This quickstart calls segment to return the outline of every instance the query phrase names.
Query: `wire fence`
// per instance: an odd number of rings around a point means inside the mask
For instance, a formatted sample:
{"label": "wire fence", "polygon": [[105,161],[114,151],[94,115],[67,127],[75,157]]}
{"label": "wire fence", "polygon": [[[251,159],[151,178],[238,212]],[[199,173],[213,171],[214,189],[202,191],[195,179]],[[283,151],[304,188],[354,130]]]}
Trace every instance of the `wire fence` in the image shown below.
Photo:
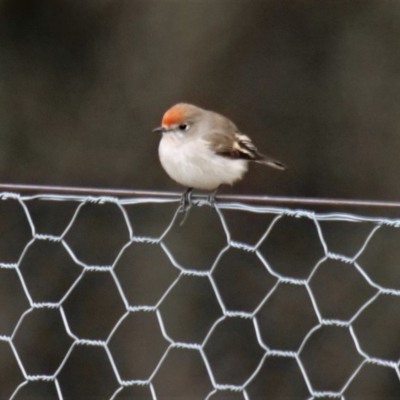
{"label": "wire fence", "polygon": [[[336,212],[329,212],[281,207],[294,199],[244,196],[237,201],[232,197],[220,196],[214,208],[204,198],[196,195],[187,220],[181,227],[182,214],[178,194],[151,192],[109,192],[56,188],[14,187],[14,192],[1,192],[0,215],[2,222],[0,256],[0,399],[23,399],[40,392],[61,399],[184,398],[222,399],[295,398],[313,399],[400,398],[400,284],[398,239],[400,219]],[[347,205],[381,207],[381,215],[387,208],[400,206],[395,203],[296,199],[309,207]]]}

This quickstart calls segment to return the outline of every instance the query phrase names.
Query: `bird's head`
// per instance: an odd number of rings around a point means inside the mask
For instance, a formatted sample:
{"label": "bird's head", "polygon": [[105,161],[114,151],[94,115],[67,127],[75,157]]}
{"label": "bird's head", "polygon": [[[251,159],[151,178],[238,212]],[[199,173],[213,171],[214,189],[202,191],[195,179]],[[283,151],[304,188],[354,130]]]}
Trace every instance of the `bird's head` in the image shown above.
{"label": "bird's head", "polygon": [[167,110],[163,116],[162,121],[162,125],[154,129],[153,132],[172,133],[184,133],[189,131],[195,125],[198,120],[200,116],[204,111],[200,108],[190,104],[184,103],[179,103]]}

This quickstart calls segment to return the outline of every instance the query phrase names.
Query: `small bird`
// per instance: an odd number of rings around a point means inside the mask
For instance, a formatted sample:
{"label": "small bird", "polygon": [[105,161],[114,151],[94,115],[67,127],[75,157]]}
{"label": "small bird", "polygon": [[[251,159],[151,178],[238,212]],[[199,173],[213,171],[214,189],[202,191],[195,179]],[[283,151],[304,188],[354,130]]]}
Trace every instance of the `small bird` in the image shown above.
{"label": "small bird", "polygon": [[284,164],[259,152],[249,137],[241,133],[237,127],[231,120],[216,112],[206,110],[191,104],[179,103],[167,110],[162,119],[162,125],[152,131],[162,133],[162,138],[159,145],[159,158],[164,169],[170,177],[178,183],[188,188],[184,195],[186,200],[190,200],[190,192],[194,189],[214,191],[208,199],[213,202],[218,188],[223,184],[231,185],[242,179],[248,168],[249,161],[265,165],[281,170],[286,168]]}

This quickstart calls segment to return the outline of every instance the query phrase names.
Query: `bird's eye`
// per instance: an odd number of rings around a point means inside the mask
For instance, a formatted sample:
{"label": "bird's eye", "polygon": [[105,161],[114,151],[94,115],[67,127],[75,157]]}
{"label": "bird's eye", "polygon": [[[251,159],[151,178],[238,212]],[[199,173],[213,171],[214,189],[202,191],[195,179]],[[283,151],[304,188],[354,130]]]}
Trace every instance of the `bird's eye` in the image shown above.
{"label": "bird's eye", "polygon": [[180,124],[178,128],[180,129],[178,130],[184,131],[188,130],[189,126],[188,124]]}

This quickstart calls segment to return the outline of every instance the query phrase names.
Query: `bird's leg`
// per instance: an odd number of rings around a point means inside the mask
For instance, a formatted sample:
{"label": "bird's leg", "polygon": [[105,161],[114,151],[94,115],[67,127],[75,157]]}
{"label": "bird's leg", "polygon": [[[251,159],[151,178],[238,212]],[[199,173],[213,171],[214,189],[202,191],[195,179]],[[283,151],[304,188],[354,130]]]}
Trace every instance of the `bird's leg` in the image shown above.
{"label": "bird's leg", "polygon": [[220,185],[208,196],[207,201],[212,207],[215,207],[216,197],[216,196],[218,189],[222,186]]}
{"label": "bird's leg", "polygon": [[186,212],[191,206],[192,205],[191,196],[193,189],[194,188],[188,188],[182,195],[182,197],[180,203],[180,207],[182,212]]}
{"label": "bird's leg", "polygon": [[189,188],[183,193],[182,198],[180,204],[180,211],[185,213],[180,224],[180,226],[182,226],[186,220],[189,212],[192,205],[191,195],[193,190],[193,188]]}

